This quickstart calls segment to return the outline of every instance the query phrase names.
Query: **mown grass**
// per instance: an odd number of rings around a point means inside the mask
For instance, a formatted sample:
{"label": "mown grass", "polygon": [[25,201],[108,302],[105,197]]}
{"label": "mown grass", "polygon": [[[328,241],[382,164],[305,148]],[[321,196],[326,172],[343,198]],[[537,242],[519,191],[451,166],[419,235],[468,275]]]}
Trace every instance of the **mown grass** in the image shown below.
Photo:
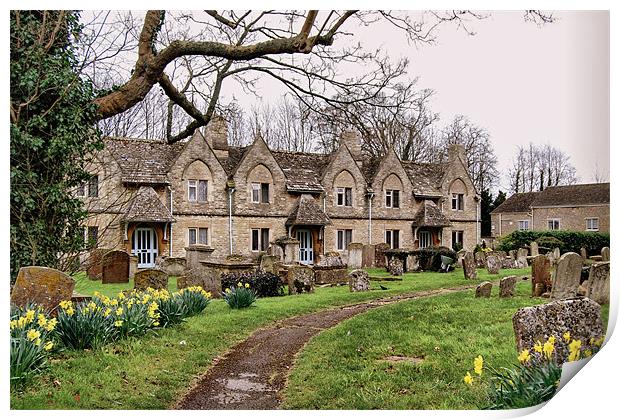
{"label": "mown grass", "polygon": [[[73,275],[72,277],[76,282],[74,290],[78,293],[90,296],[92,296],[95,291],[97,291],[109,297],[113,297],[122,291],[133,289],[134,285],[133,278],[130,278],[128,283],[106,284],[102,284],[101,280],[90,280],[85,272],[80,272]],[[176,277],[170,277],[168,283],[168,291],[176,291]]]}
{"label": "mown grass", "polygon": [[[293,409],[475,409],[487,406],[487,382],[479,379],[473,370],[473,358],[482,354],[486,364],[497,367],[518,363],[511,317],[518,308],[541,303],[545,300],[530,297],[531,287],[529,282],[517,283],[517,297],[510,299],[499,299],[496,287],[491,299],[476,299],[471,291],[461,292],[431,298],[408,301],[368,311],[314,337],[302,351],[289,378],[282,408]],[[423,360],[419,363],[383,361],[385,357],[394,355],[413,357]],[[467,370],[474,375],[476,383],[471,387],[464,384],[463,378]],[[608,304],[603,309],[603,322],[607,326],[608,310]]]}
{"label": "mown grass", "polygon": [[[389,290],[380,290],[376,281],[371,283],[372,290],[366,292],[350,293],[347,286],[320,288],[313,294],[259,299],[252,307],[242,310],[232,310],[220,299],[212,301],[203,314],[190,318],[178,327],[160,330],[157,334],[115,343],[98,350],[83,352],[64,352],[54,356],[47,371],[21,392],[11,392],[11,405],[12,409],[165,409],[178,399],[191,384],[192,380],[204,373],[213,359],[250,335],[252,331],[281,319],[330,307],[348,304],[401,293],[476,283],[485,280],[496,280],[508,274],[527,275],[529,270],[503,270],[500,275],[488,275],[485,270],[479,272],[479,279],[473,282],[464,280],[461,270],[451,273],[426,273],[406,274],[403,281],[381,282]],[[92,295],[98,282],[84,279],[76,284],[76,292]],[[101,285],[98,290],[109,295],[115,294],[117,289],[126,290],[132,286],[124,285]],[[383,270],[370,270],[372,275],[379,275]],[[396,323],[392,328],[400,329]]]}

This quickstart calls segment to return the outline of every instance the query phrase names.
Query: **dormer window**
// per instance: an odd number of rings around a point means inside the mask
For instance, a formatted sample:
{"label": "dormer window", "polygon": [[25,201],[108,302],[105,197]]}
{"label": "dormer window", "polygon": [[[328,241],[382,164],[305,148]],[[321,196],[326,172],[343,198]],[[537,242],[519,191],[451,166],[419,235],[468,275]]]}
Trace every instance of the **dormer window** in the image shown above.
{"label": "dormer window", "polygon": [[398,190],[386,190],[385,193],[385,204],[387,208],[400,208],[400,191]]}
{"label": "dormer window", "polygon": [[252,203],[270,203],[270,183],[251,183],[251,189],[252,187],[251,193]]}
{"label": "dormer window", "polygon": [[89,180],[83,183],[78,187],[77,194],[78,197],[86,197],[84,196],[92,197],[98,197],[98,175],[94,175],[89,178]]}
{"label": "dormer window", "polygon": [[460,211],[464,210],[464,194],[457,193],[453,193],[451,202],[452,204],[452,210],[456,211]]}
{"label": "dormer window", "polygon": [[341,188],[340,187],[336,189],[337,202],[337,206],[342,206],[351,207],[352,205],[352,188],[347,187]]}
{"label": "dormer window", "polygon": [[207,198],[208,184],[206,180],[188,180],[188,201],[193,202],[206,202]]}

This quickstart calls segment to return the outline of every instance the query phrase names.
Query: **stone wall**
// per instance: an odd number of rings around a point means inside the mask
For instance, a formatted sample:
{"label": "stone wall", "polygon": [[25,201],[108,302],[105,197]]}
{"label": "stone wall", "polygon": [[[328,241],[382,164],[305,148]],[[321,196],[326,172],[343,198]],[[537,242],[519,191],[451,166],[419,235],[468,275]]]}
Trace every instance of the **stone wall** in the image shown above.
{"label": "stone wall", "polygon": [[609,232],[610,214],[610,208],[607,204],[606,206],[561,207],[545,208],[534,208],[534,230],[548,230],[548,224],[547,220],[550,218],[560,218],[560,230],[582,231],[586,231],[586,218],[599,218],[599,232]]}

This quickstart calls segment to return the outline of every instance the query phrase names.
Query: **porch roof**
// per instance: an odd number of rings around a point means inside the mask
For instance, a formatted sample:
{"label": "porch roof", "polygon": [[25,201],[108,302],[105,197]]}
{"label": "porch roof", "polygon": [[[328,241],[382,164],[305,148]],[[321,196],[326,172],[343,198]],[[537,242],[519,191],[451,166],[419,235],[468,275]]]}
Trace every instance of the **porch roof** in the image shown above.
{"label": "porch roof", "polygon": [[167,207],[162,203],[154,189],[149,186],[141,186],[138,190],[135,196],[130,200],[127,211],[123,217],[123,220],[129,222],[171,222],[175,221]]}
{"label": "porch roof", "polygon": [[299,198],[295,206],[286,221],[285,225],[288,226],[305,225],[318,226],[322,226],[331,224],[331,221],[311,195],[307,194],[302,194]]}
{"label": "porch roof", "polygon": [[430,200],[424,200],[423,204],[414,217],[412,224],[413,227],[446,227],[452,225],[448,218],[444,215],[434,202]]}

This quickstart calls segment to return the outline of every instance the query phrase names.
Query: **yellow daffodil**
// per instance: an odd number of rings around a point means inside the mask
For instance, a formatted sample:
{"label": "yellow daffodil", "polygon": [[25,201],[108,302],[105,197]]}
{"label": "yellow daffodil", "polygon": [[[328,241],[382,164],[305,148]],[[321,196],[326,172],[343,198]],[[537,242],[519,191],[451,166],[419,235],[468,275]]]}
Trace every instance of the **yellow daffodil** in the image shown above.
{"label": "yellow daffodil", "polygon": [[28,310],[25,315],[27,322],[32,322],[34,319],[35,315],[35,311],[33,310]]}
{"label": "yellow daffodil", "polygon": [[550,360],[552,355],[554,351],[554,344],[549,341],[547,341],[543,346],[543,352],[546,358]]}
{"label": "yellow daffodil", "polygon": [[52,341],[48,341],[44,346],[44,350],[49,351],[53,348],[53,343]]}
{"label": "yellow daffodil", "polygon": [[117,296],[118,298],[118,299],[122,300],[126,299],[126,298],[125,294],[121,291],[122,292],[119,292]]}
{"label": "yellow daffodil", "polygon": [[569,345],[569,350],[572,352],[576,351],[581,349],[582,344],[581,340],[573,340]]}
{"label": "yellow daffodil", "polygon": [[244,287],[245,285],[245,288],[250,288],[250,287],[249,283],[245,283]]}
{"label": "yellow daffodil", "polygon": [[94,311],[95,310],[97,306],[95,302],[91,301],[90,303],[89,301],[88,307],[89,309]]}
{"label": "yellow daffodil", "polygon": [[543,349],[543,347],[540,341],[537,341],[534,346],[533,348],[535,352],[540,353],[542,353]]}
{"label": "yellow daffodil", "polygon": [[72,308],[74,307],[70,307],[65,311],[67,315],[72,316],[75,312],[76,311]]}
{"label": "yellow daffodil", "polygon": [[73,306],[72,302],[70,301],[65,300],[60,302],[59,305],[62,309],[66,311],[67,310]]}
{"label": "yellow daffodil", "polygon": [[547,341],[551,344],[555,344],[556,340],[555,335],[554,337],[553,335],[549,337]]}
{"label": "yellow daffodil", "polygon": [[49,331],[53,331],[58,322],[56,318],[49,319],[45,327],[46,331],[51,332]]}
{"label": "yellow daffodil", "polygon": [[44,314],[39,314],[37,318],[38,318],[37,322],[40,327],[45,328],[46,324],[47,324],[47,320]]}
{"label": "yellow daffodil", "polygon": [[27,339],[34,342],[40,337],[40,333],[39,331],[34,329],[30,329],[27,333]]}
{"label": "yellow daffodil", "polygon": [[570,341],[570,337],[571,339],[570,331],[569,333],[568,331],[563,334],[563,337],[566,343],[569,343]]}
{"label": "yellow daffodil", "polygon": [[114,326],[117,327],[121,327],[123,325],[123,321],[121,320],[117,320],[116,322],[115,320]]}
{"label": "yellow daffodil", "polygon": [[225,291],[225,293],[230,293],[231,291],[231,289],[230,288],[226,288]]}
{"label": "yellow daffodil", "polygon": [[160,325],[159,321],[154,321],[156,322],[153,322],[154,327],[155,326],[159,326]]}
{"label": "yellow daffodil", "polygon": [[464,383],[471,386],[473,383],[473,378],[470,373],[471,372],[467,372],[467,373],[463,379]]}
{"label": "yellow daffodil", "polygon": [[41,344],[41,339],[39,338],[37,338],[34,342],[35,345],[38,346]]}
{"label": "yellow daffodil", "polygon": [[104,312],[104,316],[106,317],[110,315],[111,314],[111,310],[110,308],[106,308],[106,310]]}
{"label": "yellow daffodil", "polygon": [[119,307],[115,312],[117,316],[121,316],[123,313],[123,308],[121,307]]}
{"label": "yellow daffodil", "polygon": [[242,287],[243,286],[241,282],[238,282],[237,286],[240,287]]}
{"label": "yellow daffodil", "polygon": [[518,358],[519,362],[523,364],[528,362],[531,358],[531,357],[530,353],[528,349],[524,349],[519,355]]}
{"label": "yellow daffodil", "polygon": [[11,320],[10,323],[10,330],[12,330],[16,328],[18,324],[18,321],[16,320]]}
{"label": "yellow daffodil", "polygon": [[480,376],[482,374],[483,366],[483,357],[480,355],[474,359],[474,372]]}

